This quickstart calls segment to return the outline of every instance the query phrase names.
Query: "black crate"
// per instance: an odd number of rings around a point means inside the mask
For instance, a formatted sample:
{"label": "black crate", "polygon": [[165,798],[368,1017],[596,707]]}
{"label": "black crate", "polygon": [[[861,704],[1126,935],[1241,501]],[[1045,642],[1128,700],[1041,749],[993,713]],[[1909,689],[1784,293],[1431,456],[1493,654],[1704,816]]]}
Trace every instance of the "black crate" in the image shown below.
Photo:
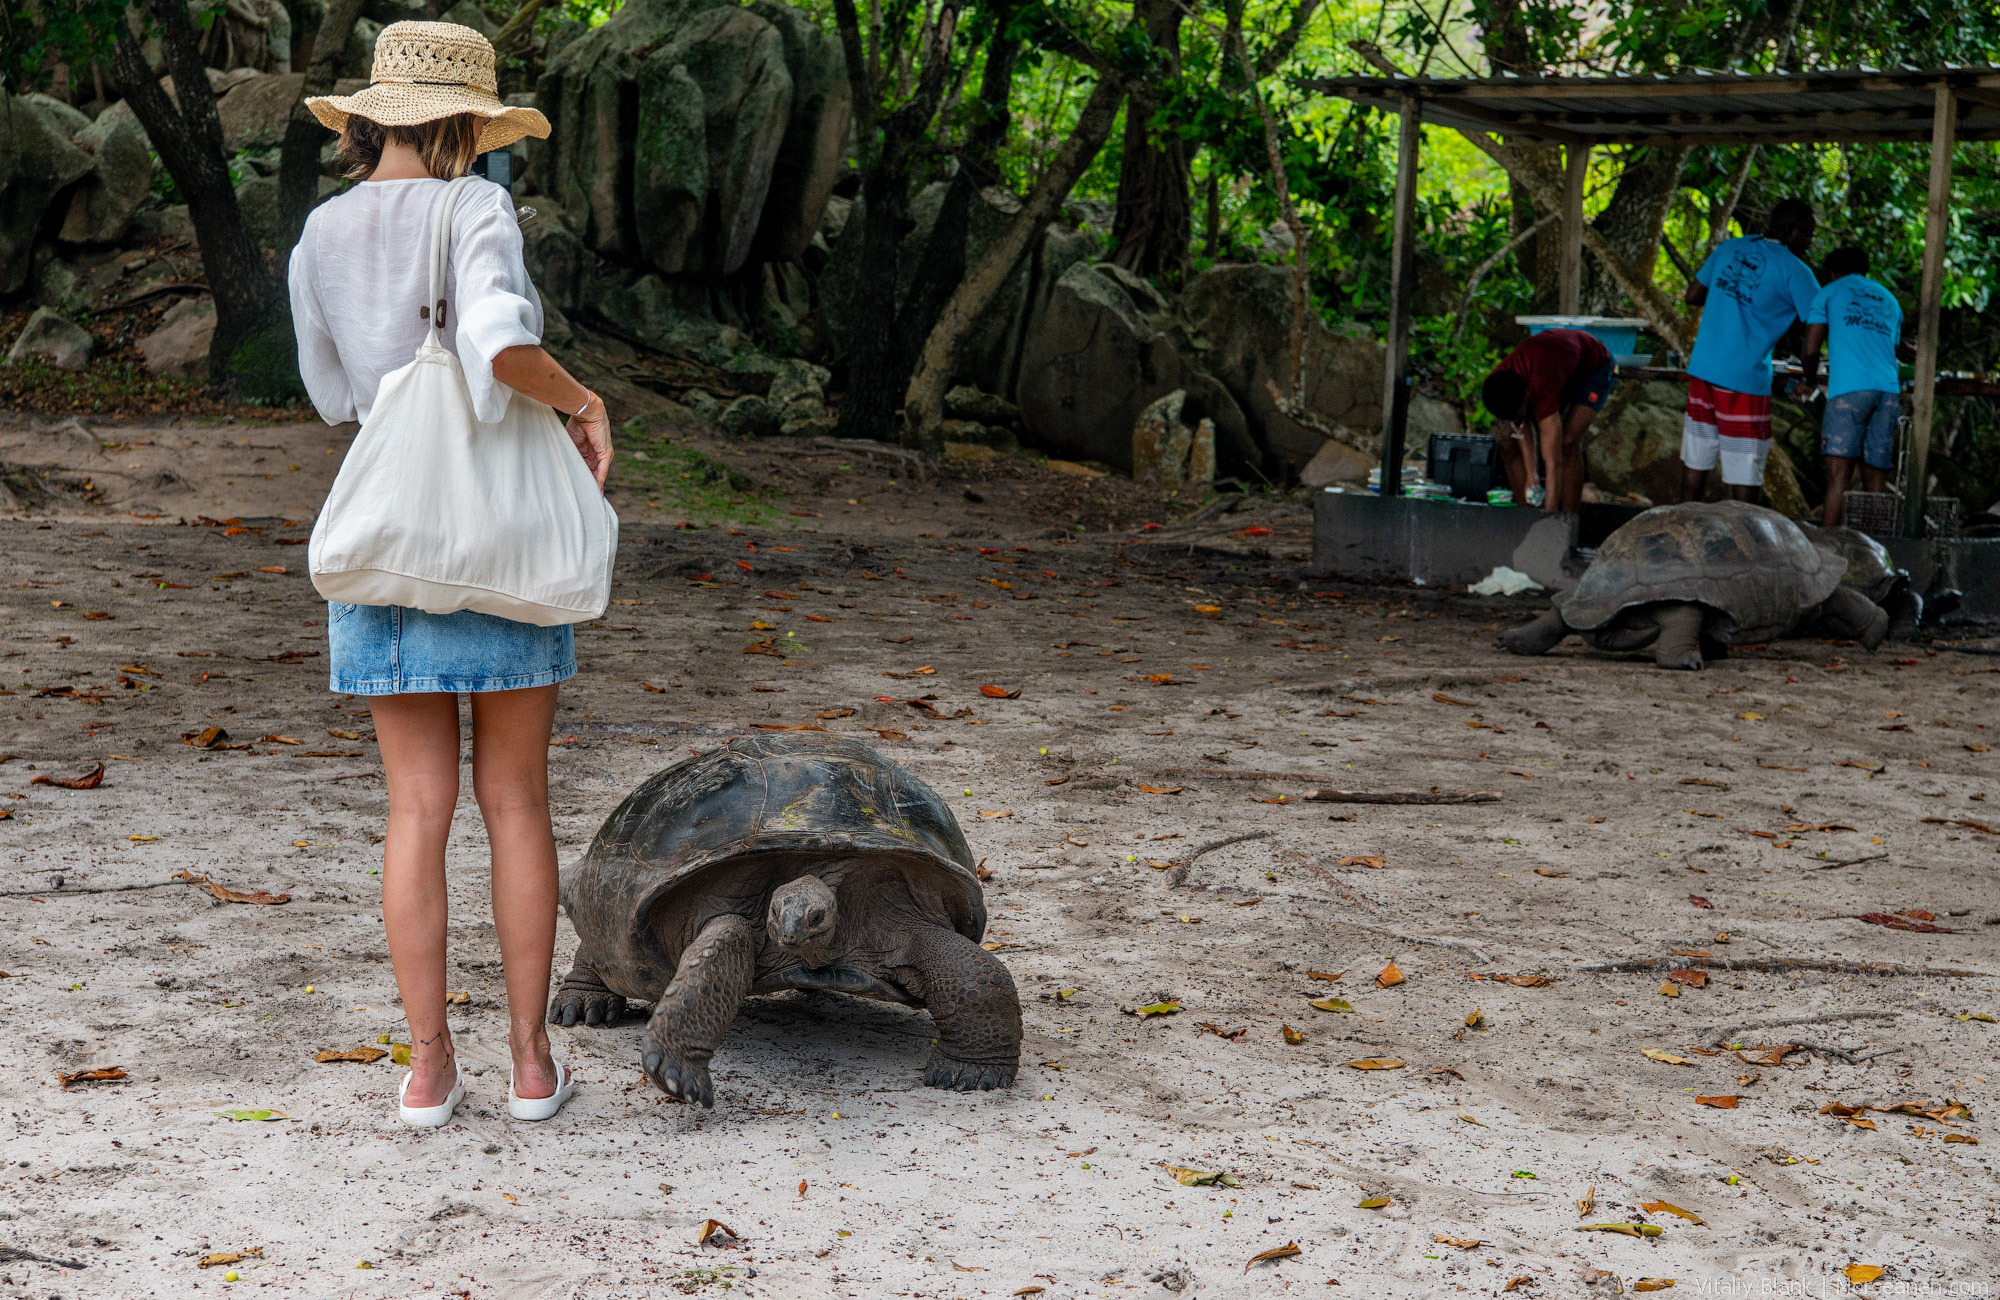
{"label": "black crate", "polygon": [[1433,433],[1427,444],[1426,477],[1432,481],[1447,484],[1452,496],[1460,499],[1484,501],[1488,491],[1501,478],[1494,441],[1490,436],[1474,434]]}

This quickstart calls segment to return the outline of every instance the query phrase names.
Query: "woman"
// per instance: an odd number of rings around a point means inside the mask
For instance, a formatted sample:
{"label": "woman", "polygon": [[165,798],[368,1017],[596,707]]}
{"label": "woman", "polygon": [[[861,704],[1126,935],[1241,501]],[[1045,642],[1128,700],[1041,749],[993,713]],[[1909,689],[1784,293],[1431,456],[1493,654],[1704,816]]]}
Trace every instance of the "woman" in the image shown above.
{"label": "woman", "polygon": [[[513,1069],[508,1110],[522,1120],[551,1118],[574,1091],[568,1072],[553,1060],[544,1025],[557,911],[557,862],[547,798],[547,749],[559,682],[576,673],[571,627],[540,627],[466,610],[441,616],[410,608],[332,604],[329,608],[331,690],[369,696],[388,787],[389,813],[382,873],[384,926],[411,1035],[411,1070],[400,1087],[400,1118],[418,1128],[447,1124],[466,1089],[445,1016],[446,846],[459,791],[459,692],[471,695],[473,789],[492,845],[492,898],[508,996]],[[408,363],[429,329],[427,291],[432,213],[449,180],[467,174],[478,154],[550,130],[542,114],[497,98],[492,47],[476,30],[450,23],[398,22],[380,32],[370,86],[355,96],[308,99],[317,119],[338,133],[354,187],[313,211],[291,258],[290,285],[302,374],[315,406],[328,423],[367,419],[382,378]],[[602,489],[611,456],[606,408],[539,346],[543,310],[522,262],[522,241],[508,192],[497,184],[473,182],[454,211],[444,342],[459,357],[478,419],[497,422],[515,393],[570,414],[569,433]]]}

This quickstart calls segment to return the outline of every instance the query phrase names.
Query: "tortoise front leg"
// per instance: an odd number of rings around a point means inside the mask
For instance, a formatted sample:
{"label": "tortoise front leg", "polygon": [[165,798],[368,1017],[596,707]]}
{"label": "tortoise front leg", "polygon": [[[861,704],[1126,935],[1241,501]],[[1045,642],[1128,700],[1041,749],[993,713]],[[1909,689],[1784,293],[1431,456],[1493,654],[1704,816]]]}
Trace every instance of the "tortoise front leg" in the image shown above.
{"label": "tortoise front leg", "polygon": [[587,1026],[612,1025],[624,1015],[627,1007],[626,999],[605,986],[595,970],[579,958],[552,997],[547,1017],[548,1023],[573,1026],[581,1019]]}
{"label": "tortoise front leg", "polygon": [[1015,985],[1007,968],[992,954],[954,930],[926,926],[915,931],[899,969],[901,979],[919,993],[938,1030],[937,1042],[923,1077],[928,1086],[966,1091],[1012,1086],[1018,1065],[1022,1032],[1021,1012]]}
{"label": "tortoise front leg", "polygon": [[710,919],[683,954],[674,978],[661,996],[643,1036],[645,1071],[665,1093],[713,1109],[714,1095],[708,1064],[753,983],[757,938],[750,921],[733,914]]}

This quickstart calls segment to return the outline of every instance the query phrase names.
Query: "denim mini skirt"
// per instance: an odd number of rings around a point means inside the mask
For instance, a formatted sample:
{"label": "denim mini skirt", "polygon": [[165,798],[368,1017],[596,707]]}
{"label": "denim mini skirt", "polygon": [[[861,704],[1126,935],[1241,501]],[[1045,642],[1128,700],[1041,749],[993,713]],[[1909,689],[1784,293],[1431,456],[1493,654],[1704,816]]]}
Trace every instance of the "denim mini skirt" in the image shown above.
{"label": "denim mini skirt", "polygon": [[440,616],[398,606],[368,606],[330,602],[328,608],[330,691],[365,696],[407,693],[467,693],[533,688],[562,682],[577,673],[572,625],[543,627],[468,610]]}

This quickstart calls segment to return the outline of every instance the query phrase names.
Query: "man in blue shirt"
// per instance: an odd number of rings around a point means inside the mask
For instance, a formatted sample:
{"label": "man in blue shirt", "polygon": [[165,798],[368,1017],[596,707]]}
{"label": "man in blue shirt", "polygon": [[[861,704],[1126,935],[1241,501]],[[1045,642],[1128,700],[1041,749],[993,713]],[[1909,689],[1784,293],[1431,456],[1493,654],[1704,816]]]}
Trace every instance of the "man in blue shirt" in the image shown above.
{"label": "man in blue shirt", "polygon": [[1820,286],[1801,256],[1810,249],[1817,218],[1802,200],[1786,199],[1772,208],[1765,235],[1728,239],[1714,250],[1688,287],[1684,301],[1704,308],[1688,369],[1690,380],[1681,454],[1684,464],[1682,500],[1702,500],[1709,472],[1720,464],[1723,481],[1738,500],[1755,501],[1770,448],[1771,352],[1793,321],[1805,317]]}
{"label": "man in blue shirt", "polygon": [[1903,313],[1896,299],[1882,285],[1868,277],[1869,257],[1864,248],[1844,247],[1831,253],[1824,268],[1827,283],[1818,291],[1806,316],[1807,329],[1802,358],[1804,376],[1794,383],[1794,394],[1803,399],[1816,384],[1821,347],[1831,344],[1827,401],[1822,421],[1822,448],[1829,476],[1821,522],[1830,527],[1842,524],[1844,499],[1858,459],[1864,491],[1886,491],[1886,472],[1892,468],[1900,411],[1900,385],[1896,349],[1902,333]]}

